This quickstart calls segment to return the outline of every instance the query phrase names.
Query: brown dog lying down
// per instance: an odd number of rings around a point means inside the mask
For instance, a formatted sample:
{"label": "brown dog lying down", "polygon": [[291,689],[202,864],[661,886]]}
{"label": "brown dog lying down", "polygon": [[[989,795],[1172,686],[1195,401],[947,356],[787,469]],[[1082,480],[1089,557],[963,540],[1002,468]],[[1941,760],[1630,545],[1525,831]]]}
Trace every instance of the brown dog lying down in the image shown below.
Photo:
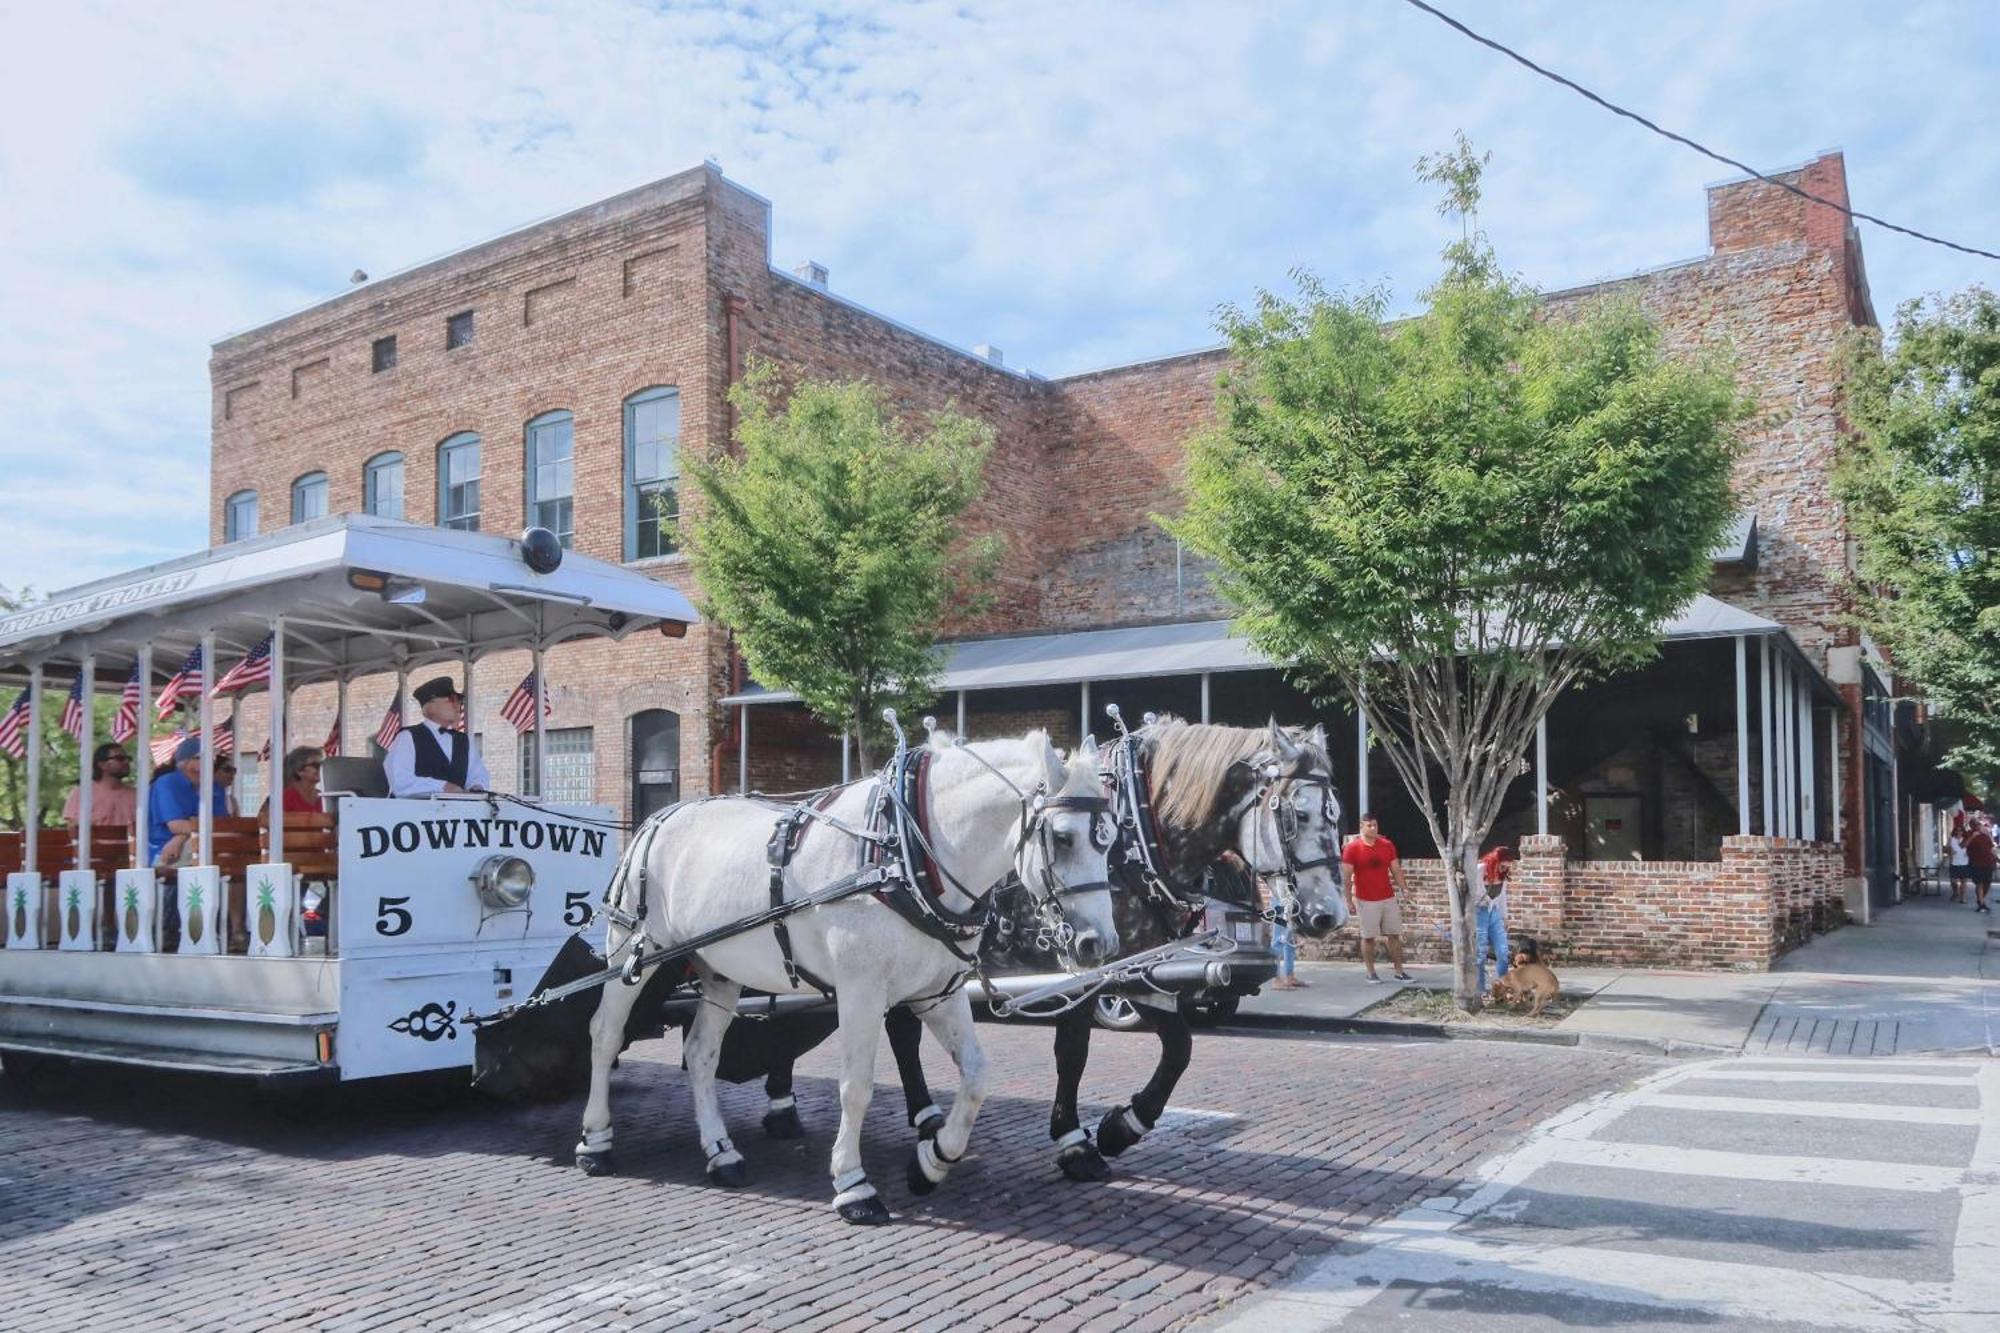
{"label": "brown dog lying down", "polygon": [[1529,1017],[1539,1017],[1548,1001],[1557,997],[1560,992],[1559,983],[1554,973],[1544,964],[1527,960],[1526,954],[1518,954],[1508,973],[1496,979],[1492,988],[1492,998],[1497,1003],[1532,1001]]}

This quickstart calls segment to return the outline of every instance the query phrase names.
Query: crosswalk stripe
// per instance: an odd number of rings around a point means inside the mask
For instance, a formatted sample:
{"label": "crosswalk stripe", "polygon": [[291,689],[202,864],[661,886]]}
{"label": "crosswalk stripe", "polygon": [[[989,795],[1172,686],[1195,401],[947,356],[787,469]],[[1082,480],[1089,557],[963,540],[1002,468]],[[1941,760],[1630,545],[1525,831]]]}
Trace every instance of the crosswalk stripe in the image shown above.
{"label": "crosswalk stripe", "polygon": [[1710,1068],[1690,1075],[1688,1081],[1722,1080],[1779,1083],[1848,1083],[1862,1085],[1929,1086],[1971,1088],[1976,1086],[1974,1080],[1955,1076],[1803,1070],[1736,1070]]}
{"label": "crosswalk stripe", "polygon": [[1957,1168],[1888,1162],[1767,1155],[1716,1150],[1563,1138],[1557,1141],[1548,1160],[1568,1164],[1666,1174],[1933,1193],[1957,1188],[1966,1180],[1966,1172]]}
{"label": "crosswalk stripe", "polygon": [[1659,1092],[1635,1097],[1630,1105],[1694,1111],[1758,1114],[1947,1125],[1979,1125],[1981,1116],[1978,1110],[1853,1103],[1809,1103],[1777,1099],[1706,1096]]}

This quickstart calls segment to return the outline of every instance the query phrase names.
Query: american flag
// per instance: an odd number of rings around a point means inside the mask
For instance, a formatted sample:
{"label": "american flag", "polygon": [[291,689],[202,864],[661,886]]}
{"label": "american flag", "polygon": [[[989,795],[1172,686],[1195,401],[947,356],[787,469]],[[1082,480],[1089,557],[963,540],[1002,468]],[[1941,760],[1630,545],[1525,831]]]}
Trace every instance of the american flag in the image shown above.
{"label": "american flag", "polygon": [[155,767],[162,767],[172,762],[174,754],[183,740],[188,738],[189,733],[184,728],[176,728],[171,734],[153,739],[150,748],[151,755]]}
{"label": "american flag", "polygon": [[121,694],[119,708],[113,722],[112,739],[121,744],[128,744],[136,734],[140,701],[140,680],[139,669],[136,662]]}
{"label": "american flag", "polygon": [[336,757],[340,752],[340,744],[342,728],[340,717],[337,713],[330,727],[328,736],[322,748],[323,754],[327,758]]}
{"label": "american flag", "polygon": [[271,760],[272,750],[272,742],[268,734],[266,739],[259,751],[257,757],[259,762],[268,764]]}
{"label": "american flag", "polygon": [[201,646],[197,644],[179,670],[163,687],[157,705],[156,716],[164,720],[177,708],[183,698],[193,698],[198,696],[202,666]]}
{"label": "american flag", "polygon": [[255,684],[268,682],[271,674],[271,652],[274,636],[268,635],[248,655],[234,665],[212,688],[211,697],[229,693],[238,693]]}
{"label": "american flag", "polygon": [[60,723],[62,730],[81,742],[84,733],[85,703],[80,674],[75,680],[65,700]]}
{"label": "american flag", "polygon": [[26,754],[25,736],[30,708],[30,692],[23,688],[5,715],[0,717],[0,749],[17,759],[23,759]]}
{"label": "american flag", "polygon": [[[502,717],[516,727],[517,732],[526,732],[535,726],[534,705],[536,693],[536,675],[531,671],[505,702],[500,711]],[[545,690],[541,692],[542,712],[544,717],[550,715],[552,709]]]}
{"label": "american flag", "polygon": [[400,692],[389,704],[375,738],[376,744],[387,750],[403,729],[403,700]]}
{"label": "american flag", "polygon": [[213,740],[213,751],[218,756],[233,754],[235,747],[234,718],[228,718],[217,726]]}

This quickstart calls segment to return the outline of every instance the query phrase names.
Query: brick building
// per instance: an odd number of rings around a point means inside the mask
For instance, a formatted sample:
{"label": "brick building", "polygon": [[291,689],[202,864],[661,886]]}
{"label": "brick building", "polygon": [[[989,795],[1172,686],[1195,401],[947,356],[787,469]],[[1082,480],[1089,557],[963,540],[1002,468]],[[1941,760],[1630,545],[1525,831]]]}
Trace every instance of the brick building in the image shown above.
{"label": "brick building", "polygon": [[[727,390],[754,356],[786,376],[870,378],[912,414],[950,405],[989,420],[999,436],[973,522],[1005,543],[993,607],[951,630],[956,644],[941,709],[976,735],[1041,723],[1069,742],[1106,701],[1240,723],[1313,711],[1233,639],[1202,569],[1149,519],[1174,499],[1183,440],[1210,419],[1220,350],[1051,379],[1006,367],[999,352],[958,350],[837,297],[816,265],[787,274],[769,263],[770,204],[704,166],[386,278],[217,344],[213,351],[212,538],[218,542],[329,512],[356,510],[511,533],[532,521],[555,528],[577,548],[693,590],[674,524],[680,454],[718,449],[731,435]],[[1584,956],[1758,965],[1806,934],[1883,898],[1896,861],[1893,732],[1862,700],[1884,668],[1841,620],[1848,536],[1829,486],[1839,425],[1835,360],[1841,332],[1873,321],[1858,243],[1842,215],[1755,180],[1709,189],[1709,255],[1551,297],[1558,308],[1609,292],[1637,297],[1681,348],[1727,347],[1761,408],[1738,473],[1744,519],[1717,561],[1713,591],[1676,624],[1656,666],[1562,700],[1501,821],[1528,853],[1517,917]],[[790,703],[745,681],[724,631],[704,625],[680,641],[575,646],[551,654],[549,794],[593,797],[633,812],[718,788],[794,789],[840,776],[844,747]],[[1405,846],[1423,847],[1421,825],[1382,761],[1363,766],[1359,719],[1327,715],[1351,813],[1370,802]],[[528,759],[497,711],[528,666],[497,657],[479,666],[473,716],[497,782],[520,785]],[[397,689],[388,678],[350,694],[349,749],[371,731]],[[1845,200],[1844,165],[1836,153],[1789,173],[1808,191]],[[295,736],[332,724],[333,699],[302,692],[293,702]],[[1416,863],[1430,912],[1438,911],[1435,867]],[[1074,498],[1087,496],[1093,523],[1076,522]]]}

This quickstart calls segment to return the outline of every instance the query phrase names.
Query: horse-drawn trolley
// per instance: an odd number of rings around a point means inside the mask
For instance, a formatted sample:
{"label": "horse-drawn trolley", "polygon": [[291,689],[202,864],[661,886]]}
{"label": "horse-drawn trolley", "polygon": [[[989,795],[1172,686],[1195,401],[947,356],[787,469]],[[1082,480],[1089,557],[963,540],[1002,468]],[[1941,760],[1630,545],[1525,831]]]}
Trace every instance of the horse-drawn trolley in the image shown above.
{"label": "horse-drawn trolley", "polygon": [[[0,1059],[15,1067],[48,1057],[249,1076],[268,1081],[342,1081],[473,1067],[474,1040],[466,1016],[499,1010],[527,996],[568,938],[590,923],[622,850],[613,810],[482,792],[393,798],[368,747],[375,720],[347,717],[348,683],[363,676],[408,673],[456,667],[469,689],[479,660],[501,650],[530,653],[539,683],[547,649],[569,641],[657,633],[679,638],[698,616],[682,593],[628,569],[564,551],[539,529],[520,540],[342,515],[72,589],[0,620],[0,680],[24,693],[28,810],[40,809],[43,779],[37,719],[67,693],[84,706],[101,694],[120,694],[135,732],[137,837],[93,823],[91,782],[81,783],[76,837],[55,828],[0,835],[7,918],[0,958]],[[215,687],[225,668],[260,654],[255,687],[269,692],[269,756],[280,761],[288,748],[288,703],[299,688],[317,685],[337,698],[336,749],[323,771],[324,808],[260,819],[216,814],[209,799],[225,726]],[[157,868],[148,849],[150,779],[162,691],[199,701],[189,722],[200,739],[199,819],[176,866]],[[90,707],[81,706],[81,754],[101,738]]]}

